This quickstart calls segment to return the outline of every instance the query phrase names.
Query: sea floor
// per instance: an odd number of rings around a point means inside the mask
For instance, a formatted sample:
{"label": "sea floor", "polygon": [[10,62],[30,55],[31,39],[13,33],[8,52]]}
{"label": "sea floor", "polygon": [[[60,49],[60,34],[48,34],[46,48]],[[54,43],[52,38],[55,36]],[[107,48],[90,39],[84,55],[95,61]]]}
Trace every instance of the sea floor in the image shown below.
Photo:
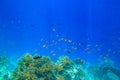
{"label": "sea floor", "polygon": [[0,55],[0,80],[120,80],[120,69],[114,66],[113,61],[109,60],[110,59],[102,60],[96,64],[91,64],[80,59],[75,59],[73,60],[71,59],[67,56],[63,56],[59,57],[57,61],[52,61],[49,56],[44,56],[34,55],[26,54],[23,56],[18,60],[14,60],[14,58],[9,58],[3,55]]}

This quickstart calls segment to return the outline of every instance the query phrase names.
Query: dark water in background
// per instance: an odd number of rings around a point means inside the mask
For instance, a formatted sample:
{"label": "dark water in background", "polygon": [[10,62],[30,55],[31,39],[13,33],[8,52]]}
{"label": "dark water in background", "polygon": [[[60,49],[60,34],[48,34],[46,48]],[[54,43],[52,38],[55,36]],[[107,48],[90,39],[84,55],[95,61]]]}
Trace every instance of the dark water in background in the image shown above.
{"label": "dark water in background", "polygon": [[[0,53],[4,54],[11,57],[23,56],[24,54],[28,52],[32,54],[39,53],[40,55],[44,55],[52,57],[54,59],[62,55],[66,55],[72,58],[81,58],[91,63],[96,63],[99,58],[102,57],[102,58],[107,57],[113,60],[118,67],[120,67],[119,63],[120,53],[120,1],[118,0],[46,0],[42,1],[38,0],[0,0]],[[58,41],[59,39],[63,39],[72,40],[74,43],[63,41]],[[51,42],[52,44],[56,43],[53,41],[57,41],[57,45],[50,46]],[[77,47],[77,49],[73,49],[70,47]],[[48,46],[48,49],[45,49],[44,46]],[[67,52],[65,51],[67,48]]]}

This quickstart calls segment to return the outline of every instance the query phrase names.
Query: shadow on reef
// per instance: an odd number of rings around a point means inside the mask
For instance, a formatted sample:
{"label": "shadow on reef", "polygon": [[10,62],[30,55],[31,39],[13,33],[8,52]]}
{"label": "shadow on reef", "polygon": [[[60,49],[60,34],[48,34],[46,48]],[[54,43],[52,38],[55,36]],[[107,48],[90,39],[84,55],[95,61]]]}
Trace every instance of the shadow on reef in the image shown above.
{"label": "shadow on reef", "polygon": [[36,55],[33,56],[29,54],[25,54],[18,62],[18,63],[16,67],[10,74],[11,75],[6,78],[3,77],[1,80],[120,80],[120,70],[116,68],[112,65],[110,64],[108,65],[107,63],[99,65],[90,65],[86,64],[86,62],[80,59],[72,60],[68,58],[70,57],[65,56],[61,56],[56,62],[52,62],[49,57]]}

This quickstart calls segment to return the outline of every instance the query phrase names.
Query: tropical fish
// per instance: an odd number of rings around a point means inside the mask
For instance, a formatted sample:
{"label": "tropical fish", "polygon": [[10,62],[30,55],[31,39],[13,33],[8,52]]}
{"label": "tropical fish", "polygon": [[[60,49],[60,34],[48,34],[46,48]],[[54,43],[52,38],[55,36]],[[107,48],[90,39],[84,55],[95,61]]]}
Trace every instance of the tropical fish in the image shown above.
{"label": "tropical fish", "polygon": [[63,25],[59,22],[57,22],[57,25],[60,25],[58,26]]}
{"label": "tropical fish", "polygon": [[31,28],[36,27],[32,24],[30,24],[30,27],[33,27]]}
{"label": "tropical fish", "polygon": [[38,55],[33,57],[35,59],[43,58],[41,57],[43,56]]}
{"label": "tropical fish", "polygon": [[68,52],[66,53],[71,54],[71,51],[69,50],[66,51]]}

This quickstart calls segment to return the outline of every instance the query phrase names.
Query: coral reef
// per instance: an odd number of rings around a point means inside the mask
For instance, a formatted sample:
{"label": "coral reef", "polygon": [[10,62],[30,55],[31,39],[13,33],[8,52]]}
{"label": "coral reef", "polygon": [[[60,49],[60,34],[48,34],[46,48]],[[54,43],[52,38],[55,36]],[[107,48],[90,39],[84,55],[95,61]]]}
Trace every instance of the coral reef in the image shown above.
{"label": "coral reef", "polygon": [[18,65],[11,75],[11,80],[74,80],[78,78],[79,76],[79,79],[77,80],[83,80],[80,78],[86,74],[79,68],[73,66],[74,62],[71,61],[68,57],[64,56],[60,57],[58,61],[55,63],[52,62],[49,57],[42,56],[36,55],[32,56],[29,54],[25,54],[27,55],[24,55],[18,63]]}
{"label": "coral reef", "polygon": [[9,80],[9,73],[10,75],[9,66],[9,60],[6,56],[2,55],[0,55],[0,80]]}
{"label": "coral reef", "polygon": [[107,64],[106,62],[104,62],[100,65],[95,65],[97,66],[93,65],[95,66],[90,66],[88,70],[89,70],[90,73],[94,76],[94,80],[120,80],[120,70],[113,66],[113,63],[112,65],[111,61],[108,60]]}
{"label": "coral reef", "polygon": [[[33,56],[27,53],[22,57],[19,60],[17,64],[15,69],[14,69],[11,73],[9,64],[10,65],[13,66],[9,63],[6,62],[8,61],[4,61],[2,65],[7,65],[0,68],[0,80],[120,80],[120,70],[117,68],[112,65],[111,62],[106,63],[102,63],[98,65],[86,64],[86,62],[81,59],[78,59],[72,60],[68,57],[67,56],[63,56],[59,57],[59,58],[56,62],[52,62],[52,61],[49,57],[37,55],[38,54],[33,55]],[[4,55],[3,59],[6,59]],[[1,58],[2,60],[2,57]],[[7,63],[4,63],[5,62]]]}
{"label": "coral reef", "polygon": [[[75,61],[70,60],[69,57],[65,56],[60,57],[59,60],[55,63],[57,66],[62,67],[62,70],[61,70],[60,75],[62,75],[64,77],[64,80],[82,80],[85,77],[85,73],[83,72],[83,70],[82,70],[82,65],[80,61],[77,61],[77,64],[76,64],[76,60]],[[60,68],[61,69],[61,68]]]}
{"label": "coral reef", "polygon": [[12,76],[11,80],[40,80],[38,79],[43,80],[55,80],[55,77],[53,64],[48,57],[43,57],[45,56],[39,57],[39,55],[35,55],[33,58],[30,54],[26,54],[26,55],[22,57],[20,61],[19,60],[18,65],[17,67],[12,74]]}
{"label": "coral reef", "polygon": [[0,66],[6,65],[8,62],[8,58],[5,56],[1,54],[0,55]]}

